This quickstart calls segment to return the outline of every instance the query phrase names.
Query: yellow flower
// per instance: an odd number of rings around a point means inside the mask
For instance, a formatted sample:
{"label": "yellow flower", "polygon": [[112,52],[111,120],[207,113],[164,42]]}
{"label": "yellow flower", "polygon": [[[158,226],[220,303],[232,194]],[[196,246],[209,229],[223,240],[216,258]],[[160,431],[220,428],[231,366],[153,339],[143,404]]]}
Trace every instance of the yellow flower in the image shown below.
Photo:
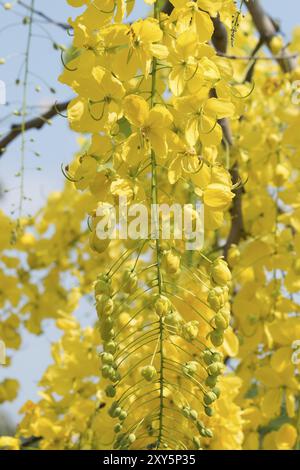
{"label": "yellow flower", "polygon": [[166,157],[168,150],[168,138],[170,135],[170,129],[173,119],[169,111],[163,106],[157,105],[150,109],[148,103],[141,97],[137,95],[128,95],[124,101],[124,114],[132,126],[135,131],[132,135],[132,139],[139,136],[142,147],[152,148],[158,157]]}
{"label": "yellow flower", "polygon": [[20,443],[19,439],[11,437],[7,437],[3,436],[4,437],[0,437],[0,449],[5,450],[20,450]]}

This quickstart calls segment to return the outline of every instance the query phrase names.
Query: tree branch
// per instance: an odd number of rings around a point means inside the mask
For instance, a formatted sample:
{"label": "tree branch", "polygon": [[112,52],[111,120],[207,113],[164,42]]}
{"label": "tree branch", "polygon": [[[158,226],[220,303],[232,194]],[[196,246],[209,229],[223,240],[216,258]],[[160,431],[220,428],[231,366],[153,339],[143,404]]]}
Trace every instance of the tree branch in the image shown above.
{"label": "tree branch", "polygon": [[[52,106],[48,111],[41,115],[29,120],[25,124],[25,131],[32,129],[40,130],[45,124],[51,124],[49,120],[68,108],[69,101],[65,101]],[[10,131],[0,140],[0,158],[6,150],[8,145],[18,137],[22,132],[22,126],[19,124],[13,124]]]}
{"label": "tree branch", "polygon": [[[253,22],[261,37],[267,45],[271,53],[271,42],[272,38],[276,36],[278,32],[278,27],[273,19],[266,13],[261,5],[260,0],[249,0],[246,4],[249,12],[252,16]],[[279,58],[275,58],[284,72],[290,72],[296,68],[297,64],[295,57],[288,55],[286,49],[283,49]]]}
{"label": "tree branch", "polygon": [[47,15],[43,13],[43,12],[32,8],[21,0],[18,0],[18,4],[22,7],[30,11],[32,10],[34,14],[42,18],[48,22],[49,23],[61,28],[62,29],[66,31],[70,29],[71,28],[69,24],[59,22],[54,20]]}

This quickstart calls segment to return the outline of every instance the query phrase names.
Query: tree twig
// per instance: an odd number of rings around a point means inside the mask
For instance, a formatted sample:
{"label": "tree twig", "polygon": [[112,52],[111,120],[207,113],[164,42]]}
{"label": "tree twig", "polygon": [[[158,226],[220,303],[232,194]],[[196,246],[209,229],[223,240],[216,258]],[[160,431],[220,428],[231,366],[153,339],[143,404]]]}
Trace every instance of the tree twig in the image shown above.
{"label": "tree twig", "polygon": [[[56,116],[61,112],[67,109],[69,101],[58,103],[52,106],[49,110],[42,114],[25,122],[24,129],[26,131],[31,129],[35,129],[39,130],[46,124],[50,124],[50,119]],[[18,137],[22,133],[22,128],[21,124],[13,124],[10,131],[0,140],[0,158],[6,150],[8,145]]]}
{"label": "tree twig", "polygon": [[268,57],[268,56],[263,57],[259,56],[251,56],[253,55],[245,56],[241,56],[226,54],[221,52],[217,52],[217,55],[223,57],[234,60],[248,61],[252,60],[269,61],[281,61],[289,59],[296,59],[300,55],[297,53],[289,55],[280,54],[280,55]]}
{"label": "tree twig", "polygon": [[[271,42],[274,37],[278,34],[278,29],[273,19],[266,13],[261,5],[260,0],[249,0],[246,4],[249,12],[252,17],[254,24],[261,37],[267,45],[271,53]],[[295,69],[297,63],[294,56],[290,56],[284,47],[279,58],[275,58],[284,72],[289,72]]]}
{"label": "tree twig", "polygon": [[[69,25],[66,23],[62,23],[55,20],[54,20],[47,15],[42,12],[42,11],[35,9],[32,11],[34,12],[32,13],[38,16],[39,16],[44,19],[49,23],[61,28],[61,29],[65,30],[65,31],[70,29],[70,25]],[[24,8],[30,11],[31,9],[32,8],[21,0],[18,0],[18,4]]]}

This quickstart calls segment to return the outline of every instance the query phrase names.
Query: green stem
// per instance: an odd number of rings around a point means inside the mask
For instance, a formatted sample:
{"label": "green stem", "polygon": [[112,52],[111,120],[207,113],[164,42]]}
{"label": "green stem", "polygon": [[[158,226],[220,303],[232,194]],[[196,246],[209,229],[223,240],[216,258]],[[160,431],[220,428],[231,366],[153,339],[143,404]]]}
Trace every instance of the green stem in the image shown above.
{"label": "green stem", "polygon": [[[164,328],[162,316],[160,317],[159,326],[159,343],[160,365],[160,372],[159,376],[160,390],[159,420],[159,428],[157,444],[157,450],[161,447],[163,436],[163,422],[164,400],[163,393],[164,395],[164,355],[163,350]],[[151,203],[156,205],[158,202],[157,175],[157,166],[155,153],[152,149],[151,154]],[[163,291],[161,269],[161,253],[159,236],[160,236],[158,215],[156,211],[155,216],[155,228],[158,228],[156,243],[157,272],[158,286],[159,293],[161,296]],[[154,99],[156,92],[157,66],[157,59],[153,57],[152,76],[151,103],[152,108],[154,105]],[[159,14],[159,9],[158,0],[154,4],[154,18],[158,20]]]}

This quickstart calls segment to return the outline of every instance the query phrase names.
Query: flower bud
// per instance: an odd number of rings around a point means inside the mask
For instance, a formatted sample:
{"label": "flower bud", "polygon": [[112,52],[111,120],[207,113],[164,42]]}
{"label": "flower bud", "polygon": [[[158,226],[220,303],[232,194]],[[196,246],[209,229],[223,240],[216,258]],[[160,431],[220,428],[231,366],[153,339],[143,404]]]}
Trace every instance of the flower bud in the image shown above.
{"label": "flower bud", "polygon": [[216,285],[223,286],[227,285],[231,280],[232,278],[231,273],[225,260],[224,260],[220,258],[213,262],[211,269],[211,278],[212,280]]}
{"label": "flower bud", "polygon": [[210,339],[212,343],[215,347],[218,347],[222,345],[224,340],[224,335],[223,330],[219,329],[216,329],[210,333]]}
{"label": "flower bud", "polygon": [[224,289],[219,286],[215,286],[217,287],[212,288],[209,292],[207,299],[209,305],[216,313],[221,308],[222,308],[225,302],[225,294]]}
{"label": "flower bud", "polygon": [[127,412],[124,410],[122,410],[119,416],[119,420],[122,421],[124,421],[127,417]]}
{"label": "flower bud", "polygon": [[213,354],[210,350],[206,349],[208,350],[203,351],[202,355],[202,359],[203,359],[206,365],[208,365],[212,364],[213,360]]}
{"label": "flower bud", "polygon": [[197,338],[199,330],[198,326],[200,322],[196,321],[192,321],[185,323],[182,327],[182,335],[186,340],[190,342]]}
{"label": "flower bud", "polygon": [[217,398],[217,397],[212,391],[207,393],[204,396],[203,400],[205,405],[207,405],[207,406],[213,403]]}
{"label": "flower bud", "polygon": [[218,387],[214,387],[212,390],[212,391],[216,396],[218,399],[220,396],[221,392],[219,388]]}
{"label": "flower bud", "polygon": [[195,375],[197,371],[198,363],[195,361],[190,361],[183,365],[183,371],[184,375],[188,376],[189,377]]}
{"label": "flower bud", "polygon": [[138,280],[137,275],[134,271],[128,269],[124,271],[122,278],[122,287],[125,293],[132,294],[136,289],[138,284]]}
{"label": "flower bud", "polygon": [[213,438],[213,431],[211,429],[207,428],[205,430],[206,437],[211,438]]}
{"label": "flower bud", "polygon": [[178,273],[180,269],[180,256],[176,253],[172,251],[167,251],[163,256],[163,267],[168,274],[174,275]]}
{"label": "flower bud", "polygon": [[148,365],[148,366],[143,367],[141,371],[141,374],[146,381],[151,382],[157,377],[157,373],[156,369],[152,365]]}
{"label": "flower bud", "polygon": [[199,450],[201,449],[201,444],[200,439],[196,436],[194,436],[193,439],[193,443],[196,449]]}
{"label": "flower bud", "polygon": [[108,385],[105,390],[105,392],[107,396],[107,397],[111,397],[111,398],[115,396],[116,394],[116,390],[114,386],[112,385]]}
{"label": "flower bud", "polygon": [[182,411],[183,415],[187,418],[190,418],[190,412],[191,412],[190,408],[189,408],[186,406],[185,405],[182,409]]}
{"label": "flower bud", "polygon": [[115,354],[117,350],[117,346],[115,342],[114,341],[110,341],[104,344],[104,348],[105,352],[107,352],[111,354]]}
{"label": "flower bud", "polygon": [[108,276],[108,275],[103,273],[98,276],[94,287],[95,295],[95,296],[103,294],[105,294],[109,296],[111,293],[111,280]]}
{"label": "flower bud", "polygon": [[135,434],[131,433],[130,435],[129,433],[128,440],[129,444],[131,444],[135,442],[136,438]]}
{"label": "flower bud", "polygon": [[212,408],[208,406],[207,405],[204,409],[206,415],[210,417],[213,416],[213,412],[214,413]]}
{"label": "flower bud", "polygon": [[168,326],[170,327],[170,333],[177,334],[178,330],[183,322],[183,320],[181,316],[178,312],[174,311],[175,312],[168,313],[164,318],[164,323]]}
{"label": "flower bud", "polygon": [[117,433],[121,432],[122,428],[122,425],[119,423],[117,423],[114,427],[114,432]]}
{"label": "flower bud", "polygon": [[222,314],[217,314],[214,318],[214,322],[217,329],[224,330],[228,327],[228,323]]}
{"label": "flower bud", "polygon": [[104,352],[106,353],[103,353],[101,357],[103,364],[107,364],[112,365],[114,362],[114,358],[112,354],[108,353]]}
{"label": "flower bud", "polygon": [[205,381],[205,385],[208,386],[208,387],[213,389],[215,386],[217,382],[218,378],[218,376],[216,375],[211,375],[213,376],[208,376]]}
{"label": "flower bud", "polygon": [[97,296],[96,299],[96,307],[99,318],[103,315],[108,316],[112,314],[113,312],[114,307],[114,303],[112,298],[104,294],[105,295]]}
{"label": "flower bud", "polygon": [[212,376],[219,375],[223,367],[223,364],[219,362],[214,362],[214,363],[208,366],[207,371],[210,376]]}
{"label": "flower bud", "polygon": [[168,314],[171,310],[171,306],[172,306],[171,302],[166,296],[160,295],[159,295],[155,301],[154,306],[155,311],[158,316],[164,316]]}

